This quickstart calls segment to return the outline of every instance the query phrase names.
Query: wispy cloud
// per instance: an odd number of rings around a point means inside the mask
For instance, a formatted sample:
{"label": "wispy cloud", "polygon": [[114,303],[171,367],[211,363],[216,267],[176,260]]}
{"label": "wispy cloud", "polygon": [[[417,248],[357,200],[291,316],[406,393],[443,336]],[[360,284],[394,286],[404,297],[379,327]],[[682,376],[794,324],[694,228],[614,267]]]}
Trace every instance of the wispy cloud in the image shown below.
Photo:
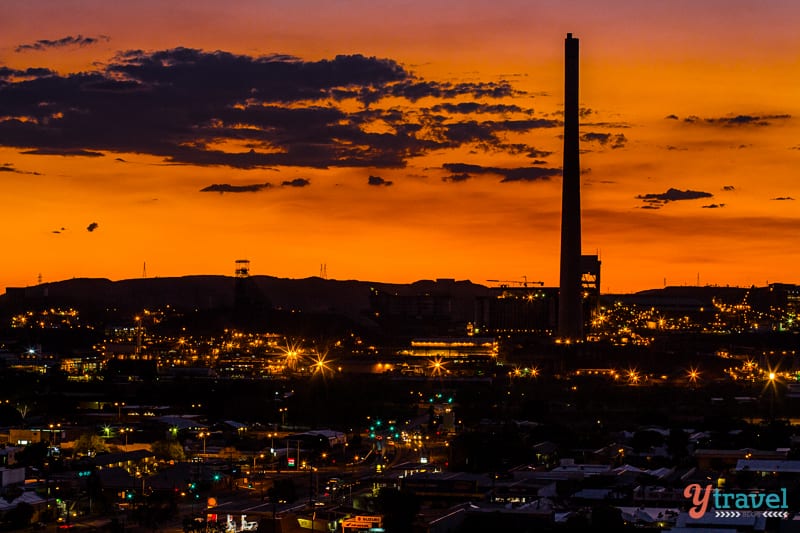
{"label": "wispy cloud", "polygon": [[35,175],[41,175],[41,173],[32,171],[26,171],[18,169],[11,163],[0,164],[0,172],[7,172],[20,174]]}
{"label": "wispy cloud", "polygon": [[260,184],[239,185],[223,184],[213,184],[200,190],[200,192],[217,192],[221,194],[226,193],[241,193],[250,192],[248,193],[258,192],[273,187],[273,185],[269,183],[264,183]]}
{"label": "wispy cloud", "polygon": [[104,153],[75,148],[38,148],[38,149],[23,151],[22,154],[29,155],[48,155],[80,157],[103,157]]}
{"label": "wispy cloud", "polygon": [[643,201],[648,209],[658,208],[670,202],[701,199],[713,197],[713,194],[707,192],[690,190],[682,190],[674,188],[669,188],[666,192],[660,193],[649,193],[635,196],[635,198]]}
{"label": "wispy cloud", "polygon": [[459,163],[446,163],[441,167],[452,174],[443,178],[444,181],[458,182],[467,180],[474,175],[496,175],[502,177],[501,182],[530,182],[548,180],[553,176],[560,175],[562,170],[554,168],[530,167],[523,167],[507,168],[483,166],[471,164]]}
{"label": "wispy cloud", "polygon": [[[731,114],[731,115],[720,117],[709,117],[703,118],[696,115],[690,115],[683,118],[683,122],[689,124],[702,124],[726,127],[749,126],[767,126],[776,121],[788,120],[793,117],[789,114]],[[669,115],[665,118],[673,120],[681,120],[677,115]]]}
{"label": "wispy cloud", "polygon": [[623,148],[627,142],[627,139],[624,134],[601,133],[595,132],[582,133],[580,137],[581,141],[588,143],[596,142],[597,143],[604,147],[609,147],[613,149]]}
{"label": "wispy cloud", "polygon": [[18,45],[15,49],[16,52],[39,51],[55,48],[59,48],[73,46],[83,47],[96,44],[100,42],[109,42],[111,38],[105,35],[101,35],[94,37],[87,36],[87,38],[79,34],[75,36],[66,36],[59,39],[52,40],[46,39],[39,40],[32,43]]}

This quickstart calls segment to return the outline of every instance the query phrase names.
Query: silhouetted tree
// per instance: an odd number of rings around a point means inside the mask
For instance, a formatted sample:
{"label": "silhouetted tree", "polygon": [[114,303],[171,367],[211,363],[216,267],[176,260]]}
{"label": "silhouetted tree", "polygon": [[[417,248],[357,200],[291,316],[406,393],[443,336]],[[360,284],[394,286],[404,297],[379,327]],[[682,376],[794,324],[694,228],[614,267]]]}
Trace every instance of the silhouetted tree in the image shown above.
{"label": "silhouetted tree", "polygon": [[77,454],[100,453],[109,451],[109,448],[104,439],[98,435],[89,433],[85,433],[79,437],[74,449]]}
{"label": "silhouetted tree", "polygon": [[166,440],[162,440],[156,441],[151,444],[151,449],[158,459],[165,459],[169,460],[182,461],[185,459],[185,454],[183,446],[175,439],[170,439]]}

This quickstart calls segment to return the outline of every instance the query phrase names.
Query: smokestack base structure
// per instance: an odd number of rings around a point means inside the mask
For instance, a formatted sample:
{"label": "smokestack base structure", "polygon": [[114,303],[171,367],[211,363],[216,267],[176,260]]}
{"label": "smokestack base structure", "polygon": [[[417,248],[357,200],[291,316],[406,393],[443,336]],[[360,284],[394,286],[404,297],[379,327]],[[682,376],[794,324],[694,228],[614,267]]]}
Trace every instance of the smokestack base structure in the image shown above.
{"label": "smokestack base structure", "polygon": [[558,326],[558,335],[562,341],[578,342],[584,340],[582,309],[581,267],[581,230],[580,185],[579,128],[579,41],[568,32],[565,42],[565,90],[564,113],[564,143],[563,164],[560,275]]}

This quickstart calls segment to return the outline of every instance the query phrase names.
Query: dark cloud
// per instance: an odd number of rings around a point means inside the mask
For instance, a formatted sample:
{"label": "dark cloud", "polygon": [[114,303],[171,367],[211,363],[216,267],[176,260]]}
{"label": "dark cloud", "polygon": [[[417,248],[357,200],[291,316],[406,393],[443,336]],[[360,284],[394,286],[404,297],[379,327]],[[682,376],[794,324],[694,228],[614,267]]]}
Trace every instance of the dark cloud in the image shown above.
{"label": "dark cloud", "polygon": [[785,197],[776,197],[771,199],[771,200],[776,201],[793,201],[796,199],[795,198],[787,196],[783,196]]}
{"label": "dark cloud", "polygon": [[104,157],[103,153],[74,148],[67,148],[63,149],[57,148],[41,148],[37,149],[20,152],[23,154],[30,155],[48,155],[69,156],[92,157]]}
{"label": "dark cloud", "polygon": [[[137,50],[121,52],[98,70],[62,75],[45,69],[21,71],[0,67],[0,102],[0,146],[25,149],[27,153],[90,156],[105,153],[139,153],[157,156],[171,163],[227,166],[246,169],[285,166],[402,168],[409,159],[435,150],[479,143],[494,150],[504,151],[501,133],[558,127],[561,121],[532,117],[533,111],[513,104],[491,103],[434,103],[433,108],[456,115],[488,113],[524,115],[503,120],[450,122],[445,117],[392,104],[392,109],[380,109],[375,103],[388,96],[412,101],[422,98],[504,98],[521,94],[506,81],[483,83],[459,83],[428,81],[417,77],[393,60],[357,55],[343,55],[317,61],[306,61],[288,55],[251,56],[183,48],[148,52]],[[362,109],[353,112],[351,104],[340,108],[337,101],[349,98],[361,101]],[[218,146],[237,146],[242,148],[222,150]],[[532,149],[531,158],[541,153]]]}
{"label": "dark cloud", "polygon": [[13,80],[18,81],[35,78],[50,76],[56,74],[55,71],[45,68],[28,68],[24,70],[13,69],[5,66],[0,66],[0,80]]}
{"label": "dark cloud", "polygon": [[778,114],[776,115],[766,115],[762,116],[746,115],[737,115],[732,117],[712,118],[705,119],[706,122],[713,124],[720,124],[726,126],[736,126],[749,125],[764,126],[769,125],[771,120],[785,120],[791,118],[791,115],[787,114]]}
{"label": "dark cloud", "polygon": [[598,127],[620,129],[628,129],[632,127],[629,123],[621,122],[585,122],[580,125],[584,127]]}
{"label": "dark cloud", "polygon": [[34,175],[41,175],[41,173],[32,171],[25,171],[15,168],[13,164],[9,163],[4,164],[0,165],[0,172],[8,172],[21,174]]}
{"label": "dark cloud", "polygon": [[478,148],[488,152],[501,152],[516,155],[523,155],[529,158],[534,159],[547,157],[553,154],[553,152],[540,150],[523,143],[505,143],[498,140],[497,141],[477,143]]}
{"label": "dark cloud", "polygon": [[[787,120],[793,117],[788,114],[779,114],[757,115],[742,114],[736,115],[729,115],[731,116],[702,118],[696,115],[690,115],[683,119],[684,123],[714,125],[726,127],[749,126],[766,126],[771,125],[773,121],[780,120]],[[667,119],[678,119],[677,115],[668,115]]]}
{"label": "dark cloud", "polygon": [[489,104],[474,102],[464,102],[459,104],[446,103],[433,106],[430,111],[439,113],[444,111],[453,114],[472,114],[481,113],[490,114],[525,113],[531,115],[534,111],[531,109],[524,109],[517,105],[501,104]]}
{"label": "dark cloud", "polygon": [[686,151],[689,149],[685,147],[681,147],[670,145],[668,145],[667,147],[666,145],[666,149],[670,151]]}
{"label": "dark cloud", "polygon": [[96,222],[93,222],[89,224],[86,229],[89,232],[94,232],[99,226],[100,225]]}
{"label": "dark cloud", "polygon": [[477,174],[485,174],[502,176],[501,182],[534,181],[547,181],[551,176],[561,175],[561,170],[554,168],[529,167],[513,168],[487,167],[478,165],[459,163],[447,163],[441,167],[453,174],[444,179],[447,181],[464,181]]}
{"label": "dark cloud", "polygon": [[100,42],[107,42],[111,39],[103,34],[96,37],[85,37],[79,34],[75,36],[68,36],[58,39],[52,40],[44,39],[28,44],[24,44],[18,45],[15,49],[16,52],[36,51],[40,51],[53,48],[58,48],[72,46],[77,46],[82,47],[99,43]]}
{"label": "dark cloud", "polygon": [[501,142],[497,135],[502,132],[525,132],[540,128],[554,128],[563,124],[559,121],[544,119],[529,119],[525,120],[485,121],[480,122],[472,121],[438,125],[432,128],[445,139],[447,145],[453,147],[468,143],[481,143],[482,148],[514,152],[517,148],[525,145],[509,145]]}
{"label": "dark cloud", "polygon": [[714,203],[714,204],[705,205],[701,206],[702,208],[707,209],[711,209],[722,208],[726,206],[726,204],[722,203],[723,204],[718,204]]}
{"label": "dark cloud", "polygon": [[674,114],[670,114],[665,117],[666,119],[675,120],[679,120],[679,118],[678,116]]}
{"label": "dark cloud", "polygon": [[287,181],[283,181],[281,184],[282,187],[295,187],[299,188],[309,186],[311,182],[305,178],[297,178]]}
{"label": "dark cloud", "polygon": [[269,183],[265,183],[261,184],[240,185],[222,184],[214,184],[201,189],[200,192],[217,192],[221,194],[226,193],[233,193],[256,192],[271,188],[273,185]]}
{"label": "dark cloud", "polygon": [[534,148],[530,148],[526,150],[526,156],[533,159],[543,157],[547,157],[553,154],[553,152],[540,150]]}
{"label": "dark cloud", "polygon": [[729,191],[727,192],[734,191],[735,191],[735,186],[731,185],[726,185],[722,187],[723,192],[724,191]]}
{"label": "dark cloud", "polygon": [[374,176],[370,175],[368,178],[368,185],[373,186],[392,186],[394,181],[386,180],[383,178],[378,176]]}
{"label": "dark cloud", "polygon": [[625,146],[627,139],[624,134],[601,133],[593,132],[588,132],[580,135],[580,140],[587,143],[596,142],[603,146],[607,146],[613,149],[621,148]]}
{"label": "dark cloud", "polygon": [[636,196],[636,199],[639,199],[646,203],[653,205],[662,205],[669,202],[687,200],[691,200],[703,198],[710,198],[714,196],[710,193],[701,191],[685,190],[681,190],[673,188],[669,188],[665,193],[650,193]]}
{"label": "dark cloud", "polygon": [[463,182],[468,180],[472,178],[471,174],[463,173],[458,174],[451,174],[453,175],[443,177],[441,181],[450,182]]}
{"label": "dark cloud", "polygon": [[492,82],[470,82],[458,83],[425,81],[414,79],[409,79],[391,86],[385,96],[396,96],[405,98],[413,102],[426,97],[450,99],[469,95],[475,98],[501,98],[527,94],[523,91],[515,90],[508,81]]}

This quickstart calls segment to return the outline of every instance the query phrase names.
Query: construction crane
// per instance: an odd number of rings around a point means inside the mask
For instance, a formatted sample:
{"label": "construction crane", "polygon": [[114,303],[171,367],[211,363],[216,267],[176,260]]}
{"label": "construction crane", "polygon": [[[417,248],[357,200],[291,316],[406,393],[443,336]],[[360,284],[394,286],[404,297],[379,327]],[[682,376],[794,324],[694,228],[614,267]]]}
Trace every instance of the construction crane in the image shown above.
{"label": "construction crane", "polygon": [[502,287],[506,287],[510,284],[514,284],[522,286],[527,288],[529,284],[532,285],[544,286],[544,282],[540,281],[531,281],[529,282],[526,275],[522,275],[523,280],[504,280],[490,279],[486,280],[487,282],[500,283]]}

